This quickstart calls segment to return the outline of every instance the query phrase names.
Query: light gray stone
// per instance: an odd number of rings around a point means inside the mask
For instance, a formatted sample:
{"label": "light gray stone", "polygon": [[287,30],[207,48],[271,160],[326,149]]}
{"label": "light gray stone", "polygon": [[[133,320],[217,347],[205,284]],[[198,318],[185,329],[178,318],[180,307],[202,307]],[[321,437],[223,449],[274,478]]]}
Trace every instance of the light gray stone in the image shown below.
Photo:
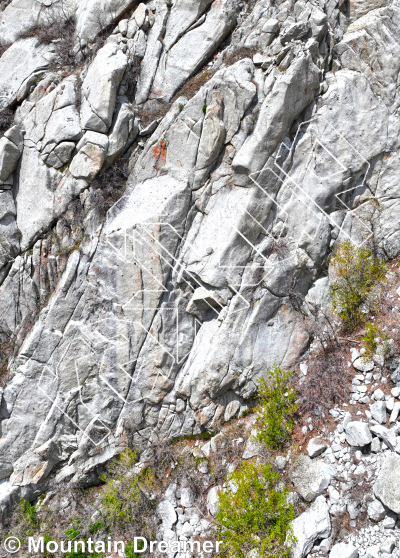
{"label": "light gray stone", "polygon": [[177,516],[173,506],[170,502],[166,500],[162,500],[157,507],[157,515],[161,518],[163,525],[164,529],[170,529],[174,526],[177,521]]}
{"label": "light gray stone", "polygon": [[218,496],[220,491],[221,491],[221,487],[220,486],[216,486],[212,488],[208,491],[207,498],[207,508],[210,514],[214,516],[217,512],[219,508],[218,501],[219,500]]}
{"label": "light gray stone", "polygon": [[397,516],[394,512],[388,511],[386,516],[381,523],[381,524],[384,529],[394,529],[397,521]]}
{"label": "light gray stone", "polygon": [[81,119],[83,128],[89,130],[102,133],[107,133],[111,125],[117,95],[117,91],[127,66],[128,58],[116,45],[108,44],[100,49],[90,67],[82,85],[82,98]]}
{"label": "light gray stone", "polygon": [[231,401],[227,406],[225,410],[224,416],[224,420],[227,421],[231,420],[238,412],[240,408],[240,402],[236,400],[235,401]]}
{"label": "light gray stone", "polygon": [[[271,93],[265,99],[254,131],[241,148],[233,160],[233,168],[237,174],[248,174],[261,170],[270,155],[283,138],[284,131],[297,116],[313,99],[319,86],[318,71],[310,56],[302,56],[293,64],[286,73],[276,80]],[[299,83],[306,84],[306,88],[300,92]]]}
{"label": "light gray stone", "polygon": [[384,401],[377,401],[371,405],[370,408],[372,418],[381,424],[386,424],[387,417],[386,410],[386,402]]}
{"label": "light gray stone", "polygon": [[136,140],[138,133],[138,127],[134,113],[127,99],[120,98],[112,126],[108,137],[109,141],[106,160],[106,167],[111,166],[124,151]]}
{"label": "light gray stone", "polygon": [[400,456],[395,453],[391,453],[385,458],[375,483],[373,487],[375,496],[386,506],[396,514],[400,514],[400,481],[399,477],[400,473]]}
{"label": "light gray stone", "polygon": [[88,142],[81,148],[72,161],[69,170],[71,174],[74,178],[87,180],[88,182],[92,181],[100,170],[106,158],[106,151],[99,146]]}
{"label": "light gray stone", "polygon": [[320,438],[311,438],[307,446],[307,451],[309,456],[312,458],[319,456],[321,454],[326,450],[327,446],[326,442],[325,442]]}
{"label": "light gray stone", "polygon": [[380,441],[378,437],[374,437],[371,443],[371,452],[375,453],[379,453],[381,450],[381,445]]}
{"label": "light gray stone", "polygon": [[373,398],[377,401],[382,401],[385,399],[385,395],[383,392],[380,388],[379,388],[375,390],[373,394]]}
{"label": "light gray stone", "polygon": [[376,499],[372,500],[374,501],[368,503],[367,508],[368,512],[368,516],[372,521],[376,522],[380,521],[385,517],[386,513],[386,511],[384,507],[380,501]]}
{"label": "light gray stone", "polygon": [[396,538],[393,536],[389,537],[388,537],[380,547],[380,551],[384,553],[391,554],[394,549],[396,545]]}
{"label": "light gray stone", "polygon": [[361,422],[357,421],[353,421],[348,423],[345,429],[347,443],[352,446],[362,447],[372,442],[372,436],[368,424]]}
{"label": "light gray stone", "polygon": [[118,20],[123,13],[134,6],[135,0],[82,0],[77,4],[76,15],[76,33],[81,42],[90,42],[105,29],[114,22]]}
{"label": "light gray stone", "polygon": [[[210,57],[233,28],[239,8],[238,4],[233,4],[227,0],[222,0],[217,3],[202,0],[201,2],[190,2],[191,10],[183,9],[183,23],[187,17],[193,18],[197,10],[203,11],[210,2],[211,6],[203,23],[197,26],[182,36],[179,40],[174,29],[174,10],[171,11],[171,22],[167,27],[164,40],[165,44],[169,45],[167,52],[158,54],[149,49],[149,55],[153,54],[153,58],[161,54],[160,62],[157,66],[152,85],[152,92],[169,101],[182,84]],[[139,82],[138,92],[136,102],[144,102],[148,88]],[[176,12],[180,9],[180,3],[176,3]],[[198,45],[196,49],[191,48],[193,44]],[[145,57],[143,65],[147,63]]]}
{"label": "light gray stone", "polygon": [[397,436],[396,438],[397,431],[395,427],[391,429],[386,428],[382,425],[371,425],[371,432],[380,438],[385,443],[387,447],[393,451],[395,450],[397,443]]}
{"label": "light gray stone", "polygon": [[373,361],[371,360],[367,360],[363,357],[359,357],[353,361],[353,365],[356,370],[366,373],[372,371],[374,367],[375,366]]}
{"label": "light gray stone", "polygon": [[23,136],[18,126],[14,126],[12,129],[8,130],[2,138],[0,138],[0,180],[5,182],[15,170],[19,159],[22,153],[23,145]]}
{"label": "light gray stone", "polygon": [[318,539],[323,539],[328,538],[331,532],[331,523],[327,504],[323,496],[319,496],[311,505],[308,509],[295,519],[292,523],[293,534],[296,540],[291,550],[291,555],[295,558],[303,558],[309,553],[314,543]]}
{"label": "light gray stone", "polygon": [[389,423],[393,423],[396,422],[400,412],[400,402],[395,402],[389,419]]}
{"label": "light gray stone", "polygon": [[372,546],[366,549],[365,558],[380,558],[380,553],[379,546],[375,545],[376,546]]}
{"label": "light gray stone", "polygon": [[294,485],[295,489],[299,492],[303,499],[309,502],[313,501],[316,497],[324,493],[331,481],[334,471],[333,467],[320,460],[311,460],[310,457],[300,454],[296,459],[293,464],[290,472],[290,476]]}
{"label": "light gray stone", "polygon": [[0,60],[0,110],[17,101],[21,102],[28,94],[31,88],[49,65],[54,58],[54,46],[45,44],[39,45],[37,39],[33,38],[29,39],[21,39],[10,46],[3,55]]}
{"label": "light gray stone", "polygon": [[342,543],[338,543],[333,546],[329,555],[330,558],[358,558],[359,554],[357,549],[351,544]]}
{"label": "light gray stone", "polygon": [[70,161],[72,153],[75,148],[75,143],[71,142],[61,142],[44,158],[44,162],[48,165],[57,169],[59,169],[65,165]]}
{"label": "light gray stone", "polygon": [[257,430],[253,428],[247,442],[245,448],[244,452],[242,456],[242,459],[246,460],[262,454],[263,450],[262,444],[258,442],[255,438],[257,434]]}
{"label": "light gray stone", "polygon": [[186,487],[181,489],[181,505],[184,507],[192,507],[194,504],[194,495],[190,487]]}

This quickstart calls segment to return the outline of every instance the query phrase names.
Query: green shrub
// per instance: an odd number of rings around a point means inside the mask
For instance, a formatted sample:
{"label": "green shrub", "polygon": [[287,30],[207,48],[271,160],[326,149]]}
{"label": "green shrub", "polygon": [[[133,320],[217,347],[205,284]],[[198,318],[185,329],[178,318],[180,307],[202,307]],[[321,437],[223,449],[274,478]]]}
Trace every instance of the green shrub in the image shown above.
{"label": "green shrub", "polygon": [[267,371],[267,378],[263,378],[258,382],[260,405],[257,407],[258,415],[256,423],[258,431],[256,437],[258,441],[265,444],[269,447],[275,449],[281,448],[289,441],[294,425],[294,416],[297,406],[295,403],[296,395],[294,389],[290,387],[290,380],[293,372],[283,370],[279,365],[274,365],[273,369]]}
{"label": "green shrub", "polygon": [[22,498],[19,503],[20,509],[20,513],[28,529],[36,529],[38,526],[38,522],[36,514],[36,509],[34,505]]}
{"label": "green shrub", "polygon": [[147,470],[139,474],[135,473],[134,469],[137,459],[135,451],[128,449],[111,462],[107,470],[100,478],[106,485],[101,496],[101,502],[102,512],[107,521],[110,526],[132,524],[132,523],[139,524],[150,512],[154,512],[152,502],[146,495],[153,483],[153,474]]}
{"label": "green shrub", "polygon": [[354,246],[350,240],[345,240],[338,245],[329,262],[329,273],[332,279],[330,288],[333,310],[342,320],[347,330],[353,330],[363,318],[361,307],[369,298],[375,286],[384,280],[386,270],[383,261],[374,256],[370,250]]}
{"label": "green shrub", "polygon": [[[65,534],[71,542],[77,540],[82,541],[86,544],[89,538],[85,537],[81,537],[79,529],[73,528],[66,530]],[[76,549],[72,547],[71,551],[65,554],[66,558],[85,558],[88,556],[87,552],[84,552],[80,544]],[[105,555],[102,553],[93,552],[88,555],[94,558],[101,558]]]}
{"label": "green shrub", "polygon": [[363,357],[366,360],[370,358],[377,353],[378,349],[378,342],[382,345],[383,350],[382,355],[386,360],[389,347],[389,338],[382,330],[379,326],[372,323],[366,323],[366,334],[362,338],[362,345],[365,351]]}
{"label": "green shrub", "polygon": [[103,529],[103,525],[101,521],[99,521],[95,523],[90,527],[90,532],[93,534],[95,534],[102,530]]}
{"label": "green shrub", "polygon": [[250,462],[242,463],[242,467],[228,476],[228,488],[219,494],[219,510],[216,515],[216,529],[218,540],[222,541],[222,550],[218,558],[247,558],[254,548],[262,558],[281,558],[289,556],[289,549],[284,545],[287,540],[289,544],[294,542],[290,524],[294,517],[293,506],[288,503],[287,496],[290,490],[285,486],[277,486],[279,479],[279,474],[268,465],[260,465]]}
{"label": "green shrub", "polygon": [[136,506],[140,498],[140,493],[139,480],[137,475],[133,474],[133,468],[136,462],[136,452],[128,449],[115,459],[108,468],[108,472],[101,475],[101,480],[107,484],[101,496],[101,502],[104,515],[111,525],[122,521],[127,522],[131,521]]}
{"label": "green shrub", "polygon": [[[138,554],[137,552],[134,552],[134,542],[132,541],[126,545],[125,552],[127,558],[139,558],[144,555],[143,554],[142,552]],[[143,541],[138,541],[138,542],[137,546],[139,550],[143,549],[144,545]]]}

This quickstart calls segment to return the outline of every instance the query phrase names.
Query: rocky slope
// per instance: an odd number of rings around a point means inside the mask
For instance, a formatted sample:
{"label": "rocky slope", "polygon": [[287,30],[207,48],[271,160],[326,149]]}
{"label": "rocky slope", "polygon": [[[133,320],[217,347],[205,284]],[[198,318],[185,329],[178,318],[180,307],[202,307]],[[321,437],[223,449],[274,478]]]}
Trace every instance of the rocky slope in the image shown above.
{"label": "rocky slope", "polygon": [[[325,272],[326,258],[337,242],[348,237],[359,246],[373,241],[381,257],[392,260],[400,251],[398,72],[400,68],[400,7],[396,0],[235,1],[231,0],[152,0],[139,4],[134,0],[16,0],[0,2],[0,212],[0,329],[7,368],[1,390],[0,487],[2,516],[22,497],[32,500],[61,482],[91,482],[99,466],[118,453],[128,437],[135,446],[220,428],[220,424],[244,412],[256,391],[256,379],[276,361],[293,368],[310,348],[310,333],[291,301],[295,297],[327,305],[329,282]],[[321,494],[313,507],[326,516],[312,542],[329,535],[327,503]],[[310,544],[297,555],[304,556],[313,548]],[[397,510],[377,494],[393,512]]]}

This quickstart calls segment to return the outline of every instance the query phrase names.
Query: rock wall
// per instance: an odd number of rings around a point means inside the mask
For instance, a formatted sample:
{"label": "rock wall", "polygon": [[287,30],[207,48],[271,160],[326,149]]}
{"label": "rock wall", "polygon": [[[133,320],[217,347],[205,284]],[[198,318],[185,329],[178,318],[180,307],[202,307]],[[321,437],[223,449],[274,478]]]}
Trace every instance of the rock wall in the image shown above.
{"label": "rock wall", "polygon": [[[246,409],[256,389],[255,380],[275,361],[292,368],[309,346],[309,335],[290,302],[293,292],[305,297],[316,290],[327,293],[323,264],[337,241],[346,238],[364,246],[373,236],[381,256],[394,259],[400,251],[398,72],[400,68],[400,6],[397,1],[321,0],[239,2],[235,0],[153,0],[139,4],[133,0],[53,1],[14,0],[0,4],[0,109],[14,111],[14,124],[0,138],[0,309],[0,329],[7,338],[18,342],[1,395],[0,484],[2,514],[7,514],[13,501],[23,497],[32,499],[59,481],[89,479],[91,471],[117,453],[129,433],[136,445],[213,429]],[[54,28],[54,21],[74,19],[73,52],[76,64],[65,67],[59,64],[60,40],[44,40],[40,30]],[[107,170],[123,161],[129,168],[126,186],[119,194],[110,182],[115,203],[105,212]]]}

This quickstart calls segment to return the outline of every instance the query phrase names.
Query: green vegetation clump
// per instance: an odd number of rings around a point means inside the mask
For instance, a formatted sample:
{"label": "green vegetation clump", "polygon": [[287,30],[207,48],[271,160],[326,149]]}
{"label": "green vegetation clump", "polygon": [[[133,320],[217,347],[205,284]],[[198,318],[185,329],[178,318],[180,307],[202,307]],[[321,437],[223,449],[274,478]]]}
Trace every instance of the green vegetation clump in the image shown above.
{"label": "green vegetation clump", "polygon": [[379,326],[369,322],[370,323],[366,323],[366,332],[362,339],[362,345],[364,349],[364,353],[363,358],[367,360],[373,357],[373,355],[377,354],[378,348],[378,343],[383,347],[382,355],[386,360],[389,349],[389,338],[382,330]]}
{"label": "green vegetation clump", "polygon": [[290,386],[290,382],[293,372],[284,370],[279,365],[274,365],[273,369],[267,371],[267,378],[263,378],[258,382],[260,403],[258,407],[257,429],[256,439],[271,448],[276,449],[282,448],[289,440],[294,426],[294,414],[297,408],[295,390]]}
{"label": "green vegetation clump", "polygon": [[141,493],[139,482],[139,476],[133,473],[133,468],[137,460],[137,456],[135,451],[128,449],[117,458],[113,460],[108,469],[100,478],[106,484],[101,497],[101,502],[103,513],[110,525],[114,525],[120,522],[130,522],[135,519],[136,509],[140,501]]}
{"label": "green vegetation clump", "polygon": [[155,487],[155,478],[152,470],[146,469],[139,473],[135,471],[137,455],[135,450],[127,449],[116,458],[109,465],[106,472],[100,478],[105,484],[100,500],[102,513],[109,529],[122,528],[133,524],[143,529],[147,519],[154,515],[154,506],[157,501],[150,496]]}
{"label": "green vegetation clump", "polygon": [[[64,532],[71,542],[76,540],[84,542],[86,546],[88,539],[87,537],[82,537],[79,530],[80,529],[72,528]],[[87,552],[83,550],[82,545],[78,545],[76,549],[72,547],[70,552],[65,553],[66,558],[85,558],[88,556]],[[94,558],[101,558],[105,555],[102,553],[93,552],[89,555]]]}
{"label": "green vegetation clump", "polygon": [[294,517],[293,505],[288,503],[288,498],[289,489],[285,486],[277,486],[279,479],[279,473],[275,472],[270,465],[260,465],[250,462],[245,462],[239,469],[228,476],[228,488],[219,494],[219,510],[216,515],[216,531],[218,538],[223,544],[218,558],[248,558],[252,550],[256,550],[261,558],[285,558],[289,556],[289,547],[294,540],[291,530],[290,524]]}
{"label": "green vegetation clump", "polygon": [[198,441],[196,440],[204,441],[208,441],[212,439],[217,433],[215,432],[210,432],[206,431],[201,433],[197,434],[183,436],[173,439],[173,443],[176,443],[184,441]]}
{"label": "green vegetation clump", "polygon": [[31,529],[36,529],[38,525],[38,521],[36,515],[36,509],[34,505],[24,499],[19,501],[20,513],[29,531]]}
{"label": "green vegetation clump", "polygon": [[[134,542],[132,541],[126,545],[125,552],[127,558],[140,558],[140,556],[144,556],[143,555],[142,551],[140,554],[134,551]],[[143,541],[138,541],[137,547],[140,551],[141,550],[143,549],[144,545]]]}
{"label": "green vegetation clump", "polygon": [[373,255],[371,251],[366,248],[357,247],[348,239],[339,244],[330,259],[329,266],[330,275],[333,279],[330,288],[333,310],[342,320],[346,329],[351,331],[363,320],[362,305],[367,302],[375,287],[385,279],[386,269],[383,261]]}

